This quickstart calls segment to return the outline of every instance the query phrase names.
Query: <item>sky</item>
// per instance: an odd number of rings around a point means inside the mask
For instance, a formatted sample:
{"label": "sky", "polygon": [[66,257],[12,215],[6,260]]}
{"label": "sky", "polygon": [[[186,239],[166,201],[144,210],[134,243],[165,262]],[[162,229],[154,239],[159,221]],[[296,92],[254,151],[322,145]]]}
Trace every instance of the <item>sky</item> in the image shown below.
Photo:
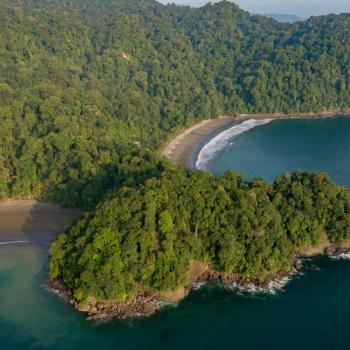
{"label": "sky", "polygon": [[[350,12],[350,0],[234,0],[241,8],[252,13],[268,13],[291,14],[306,18],[312,15],[319,15],[333,13]],[[201,6],[210,1],[208,0],[158,0],[163,3],[172,2],[183,5]]]}

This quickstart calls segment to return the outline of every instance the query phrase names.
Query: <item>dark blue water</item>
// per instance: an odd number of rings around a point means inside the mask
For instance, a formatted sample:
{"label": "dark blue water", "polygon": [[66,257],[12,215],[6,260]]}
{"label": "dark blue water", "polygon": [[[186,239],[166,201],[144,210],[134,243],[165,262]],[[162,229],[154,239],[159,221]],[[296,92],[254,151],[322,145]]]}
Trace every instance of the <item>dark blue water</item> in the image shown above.
{"label": "dark blue water", "polygon": [[332,349],[350,349],[350,260],[334,261],[324,258],[304,262],[303,275],[295,276],[281,291],[274,295],[244,295],[216,286],[208,286],[194,293],[176,307],[172,307],[147,319],[126,321],[116,321],[103,324],[85,321],[82,315],[76,312],[68,305],[64,304],[41,286],[46,277],[46,267],[47,253],[44,248],[33,246],[0,248],[0,349],[156,349]]}
{"label": "dark blue water", "polygon": [[258,126],[232,138],[227,146],[222,149],[206,164],[206,168],[216,174],[222,174],[225,170],[235,169],[243,172],[250,178],[262,177],[271,182],[276,176],[297,170],[316,171],[324,171],[330,174],[332,180],[345,186],[350,186],[350,118],[345,117],[312,120],[308,119],[300,120],[277,120],[262,126]]}
{"label": "dark blue water", "polygon": [[[15,349],[188,349],[309,349],[350,349],[350,260],[331,260],[325,257],[304,262],[303,274],[296,276],[277,294],[243,294],[217,286],[207,286],[193,293],[176,307],[171,307],[147,319],[109,322],[104,324],[85,321],[83,315],[75,311],[42,286],[46,278],[47,251],[43,246],[0,246],[0,350]],[[261,176],[271,180],[276,175],[299,168],[307,170],[327,170],[334,180],[345,185],[349,185],[350,119],[337,118],[324,120],[298,120],[278,121],[253,129],[233,140],[234,144],[223,150],[207,165],[217,173],[233,168],[243,170],[251,177]]]}

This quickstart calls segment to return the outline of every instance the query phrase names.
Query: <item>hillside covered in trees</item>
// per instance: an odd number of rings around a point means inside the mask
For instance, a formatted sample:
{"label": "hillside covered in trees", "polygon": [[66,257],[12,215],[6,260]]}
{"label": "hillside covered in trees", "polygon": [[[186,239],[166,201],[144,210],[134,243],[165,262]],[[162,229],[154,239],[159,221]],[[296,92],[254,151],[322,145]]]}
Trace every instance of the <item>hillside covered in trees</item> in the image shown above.
{"label": "hillside covered in trees", "polygon": [[[165,6],[151,0],[0,0],[0,180],[0,198],[40,197],[58,202],[91,209],[109,188],[117,183],[125,170],[125,163],[135,168],[142,158],[134,155],[137,147],[155,150],[172,134],[198,120],[225,114],[252,112],[280,112],[319,111],[350,106],[349,72],[350,44],[350,19],[348,15],[314,17],[305,22],[283,24],[261,16],[251,16],[232,3],[225,1],[196,9],[172,5]],[[102,194],[96,197],[96,188]]]}
{"label": "hillside covered in trees", "polygon": [[224,275],[235,273],[246,279],[263,279],[280,271],[291,271],[297,251],[323,244],[330,247],[338,247],[350,240],[350,191],[331,183],[326,174],[297,174],[279,177],[272,185],[260,180],[248,183],[239,175],[230,172],[221,178],[202,172],[181,170],[156,154],[159,147],[179,130],[200,120],[225,114],[264,112],[312,112],[348,108],[350,104],[350,15],[314,17],[304,22],[285,24],[260,16],[252,16],[227,0],[197,9],[172,5],[162,5],[152,0],[0,0],[0,199],[34,197],[89,210],[84,217],[54,241],[51,248],[50,278],[61,281],[74,292],[75,299],[82,303],[92,296],[99,299],[130,300],[144,287],[159,292],[189,285],[188,272],[191,261],[197,261]]}
{"label": "hillside covered in trees", "polygon": [[75,298],[80,302],[85,302],[89,296],[102,300],[131,300],[144,288],[159,291],[167,291],[191,285],[188,275],[191,260],[199,261],[222,275],[238,274],[245,279],[261,281],[282,271],[291,272],[297,254],[307,248],[318,247],[320,254],[325,248],[340,247],[350,239],[350,192],[332,183],[325,174],[314,174],[296,173],[291,176],[279,177],[271,186],[260,179],[251,183],[245,182],[241,176],[230,172],[221,178],[202,172],[185,173],[181,170],[168,169],[159,177],[150,179],[136,189],[125,187],[100,204],[95,211],[76,223],[67,233],[60,235],[51,247],[50,268],[52,278],[62,280],[74,293]]}

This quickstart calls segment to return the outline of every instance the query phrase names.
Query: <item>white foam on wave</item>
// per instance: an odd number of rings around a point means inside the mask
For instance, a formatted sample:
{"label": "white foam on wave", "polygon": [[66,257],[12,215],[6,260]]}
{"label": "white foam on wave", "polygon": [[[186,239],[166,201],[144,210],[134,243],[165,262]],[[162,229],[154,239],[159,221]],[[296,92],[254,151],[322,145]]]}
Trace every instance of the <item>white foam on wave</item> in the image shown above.
{"label": "white foam on wave", "polygon": [[38,244],[47,245],[50,243],[46,242],[38,241],[20,240],[16,240],[18,241],[6,241],[0,242],[0,246],[12,245],[19,244]]}
{"label": "white foam on wave", "polygon": [[292,277],[290,276],[286,276],[278,280],[274,280],[269,282],[267,290],[269,294],[275,294],[278,292],[284,291],[284,287],[291,281]]}
{"label": "white foam on wave", "polygon": [[273,280],[268,283],[267,286],[263,287],[257,285],[253,283],[250,283],[242,285],[238,283],[234,283],[229,286],[230,289],[237,291],[241,293],[247,293],[255,295],[256,294],[270,294],[274,295],[280,292],[284,291],[284,287],[289,283],[292,278],[292,274],[282,278]]}
{"label": "white foam on wave", "polygon": [[214,158],[217,153],[227,147],[233,144],[232,139],[237,136],[251,129],[271,122],[274,119],[250,119],[232,127],[222,132],[218,135],[210,140],[201,150],[199,154],[195,165],[197,169],[206,170],[206,167],[209,161]]}
{"label": "white foam on wave", "polygon": [[192,283],[191,290],[195,291],[200,290],[205,284],[206,286],[206,281],[199,281],[201,282],[197,282],[193,284]]}
{"label": "white foam on wave", "polygon": [[338,255],[331,255],[330,258],[334,260],[350,260],[350,252],[346,252],[348,253],[342,253]]}

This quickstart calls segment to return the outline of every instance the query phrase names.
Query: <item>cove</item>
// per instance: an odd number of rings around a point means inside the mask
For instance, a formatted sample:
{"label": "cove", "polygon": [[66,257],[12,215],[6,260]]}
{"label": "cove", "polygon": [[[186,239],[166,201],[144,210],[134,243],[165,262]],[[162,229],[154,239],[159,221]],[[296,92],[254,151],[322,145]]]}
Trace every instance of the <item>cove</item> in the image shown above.
{"label": "cove", "polygon": [[[333,260],[325,257],[304,261],[300,274],[295,275],[277,294],[245,293],[210,284],[194,292],[175,307],[168,307],[148,319],[132,319],[127,321],[89,322],[69,305],[65,304],[43,285],[47,277],[47,247],[42,245],[17,244],[0,246],[0,349],[142,349],[322,349],[348,349],[350,342],[350,259]],[[336,118],[317,120],[286,120],[274,121],[250,129],[236,136],[206,164],[209,170],[219,174],[228,169],[237,169],[245,172],[249,178],[260,177],[272,180],[274,176],[297,168],[314,171],[320,170],[329,172],[334,181],[349,187],[348,165],[350,132],[350,119]],[[226,153],[227,159],[226,167],[215,165]],[[281,159],[280,164],[275,164],[276,159]],[[233,156],[227,156],[232,150]]]}
{"label": "cove", "polygon": [[[350,187],[350,117],[333,117],[320,119],[294,119],[276,120],[253,127],[242,133],[237,134],[233,133],[232,137],[227,139],[220,147],[215,146],[207,150],[206,160],[201,167],[218,175],[222,174],[228,170],[235,170],[243,172],[250,179],[261,177],[268,181],[272,182],[274,178],[287,172],[292,172],[296,170],[311,171],[323,171],[328,173],[333,181],[346,187]],[[222,134],[216,136],[219,143]]]}

